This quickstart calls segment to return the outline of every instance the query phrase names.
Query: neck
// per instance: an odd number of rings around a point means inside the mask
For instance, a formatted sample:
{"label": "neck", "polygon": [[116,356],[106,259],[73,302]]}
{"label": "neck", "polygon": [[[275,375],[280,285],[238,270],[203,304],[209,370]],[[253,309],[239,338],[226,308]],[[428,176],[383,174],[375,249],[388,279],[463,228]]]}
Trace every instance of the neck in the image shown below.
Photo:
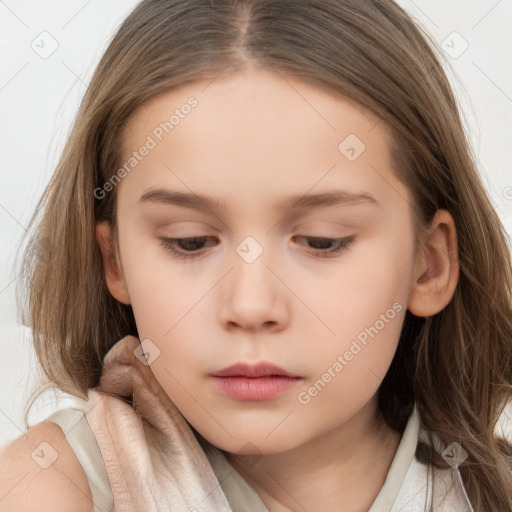
{"label": "neck", "polygon": [[383,423],[377,424],[376,400],[371,400],[355,415],[342,425],[293,449],[280,453],[264,454],[254,466],[244,464],[244,457],[224,452],[229,461],[258,494],[270,512],[284,512],[302,510],[313,510],[355,512],[367,512],[381,489],[401,438],[401,434],[389,428]]}

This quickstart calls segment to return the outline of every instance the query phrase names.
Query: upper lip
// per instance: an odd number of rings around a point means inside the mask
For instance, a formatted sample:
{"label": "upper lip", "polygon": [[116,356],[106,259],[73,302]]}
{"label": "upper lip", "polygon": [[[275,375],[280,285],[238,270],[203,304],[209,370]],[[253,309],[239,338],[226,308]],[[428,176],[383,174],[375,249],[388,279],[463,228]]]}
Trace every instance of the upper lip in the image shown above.
{"label": "upper lip", "polygon": [[285,376],[298,378],[303,376],[295,374],[289,372],[272,363],[263,361],[255,364],[243,362],[239,362],[235,364],[213,373],[212,376],[225,377],[232,376],[253,377],[278,376]]}

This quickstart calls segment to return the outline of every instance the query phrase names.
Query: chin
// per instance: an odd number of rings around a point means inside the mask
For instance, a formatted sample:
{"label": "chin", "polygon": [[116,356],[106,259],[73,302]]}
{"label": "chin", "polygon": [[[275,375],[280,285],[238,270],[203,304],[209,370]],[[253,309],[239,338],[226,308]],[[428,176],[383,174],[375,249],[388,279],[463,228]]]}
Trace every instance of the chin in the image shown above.
{"label": "chin", "polygon": [[271,440],[267,435],[269,430],[264,433],[260,433],[256,436],[231,437],[224,434],[219,437],[211,436],[200,436],[214,446],[223,451],[236,455],[241,455],[255,457],[280,453],[295,448],[298,443],[296,439],[290,439],[289,435],[284,439],[277,436]]}

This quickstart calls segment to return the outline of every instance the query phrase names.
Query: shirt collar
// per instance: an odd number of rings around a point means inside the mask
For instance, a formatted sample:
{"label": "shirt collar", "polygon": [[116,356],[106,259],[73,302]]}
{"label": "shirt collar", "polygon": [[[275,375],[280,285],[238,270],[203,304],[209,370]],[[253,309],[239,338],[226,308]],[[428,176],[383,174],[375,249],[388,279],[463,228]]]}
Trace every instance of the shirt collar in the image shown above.
{"label": "shirt collar", "polygon": [[380,512],[390,510],[395,502],[408,470],[414,457],[418,441],[420,423],[416,403],[415,403],[411,414],[405,428],[400,442],[388,472],[384,483],[374,502],[368,512]]}

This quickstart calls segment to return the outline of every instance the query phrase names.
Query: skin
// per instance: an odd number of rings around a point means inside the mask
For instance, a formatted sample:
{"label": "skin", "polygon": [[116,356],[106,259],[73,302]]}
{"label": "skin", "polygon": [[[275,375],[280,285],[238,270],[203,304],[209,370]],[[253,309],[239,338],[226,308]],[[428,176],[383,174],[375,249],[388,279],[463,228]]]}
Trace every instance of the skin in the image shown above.
{"label": "skin", "polygon": [[[413,245],[412,198],[406,186],[395,177],[390,160],[387,126],[366,109],[341,96],[267,70],[251,67],[245,71],[208,82],[197,82],[151,98],[134,113],[123,130],[123,162],[140,147],[156,127],[193,94],[199,104],[117,185],[119,257],[113,258],[110,227],[105,223],[97,224],[97,236],[105,261],[105,273],[109,290],[118,301],[132,305],[141,341],[148,337],[161,352],[150,367],[161,385],[189,422],[205,439],[226,452],[229,460],[259,494],[269,510],[367,511],[380,490],[402,435],[377,425],[377,390],[393,359],[407,307],[416,316],[431,316],[443,309],[452,297],[458,278],[456,230],[450,213],[438,210],[423,251]],[[274,399],[263,401],[239,401],[217,392],[208,374],[240,361],[258,362],[265,359],[305,378],[300,384]],[[273,206],[289,196],[318,193],[337,189],[372,194],[379,204],[338,205],[295,212]],[[366,328],[372,326],[394,305],[398,311],[307,405],[299,402],[298,393],[309,389]],[[173,205],[139,203],[139,198],[147,189],[159,187],[218,198],[225,210],[203,212]],[[157,236],[176,238],[210,236],[194,259],[180,260],[161,245]],[[347,249],[325,258],[313,255],[319,246],[302,237],[355,238]],[[367,147],[352,163],[337,148],[348,134],[355,134]],[[252,236],[264,251],[250,264],[235,251],[246,236]]]}

